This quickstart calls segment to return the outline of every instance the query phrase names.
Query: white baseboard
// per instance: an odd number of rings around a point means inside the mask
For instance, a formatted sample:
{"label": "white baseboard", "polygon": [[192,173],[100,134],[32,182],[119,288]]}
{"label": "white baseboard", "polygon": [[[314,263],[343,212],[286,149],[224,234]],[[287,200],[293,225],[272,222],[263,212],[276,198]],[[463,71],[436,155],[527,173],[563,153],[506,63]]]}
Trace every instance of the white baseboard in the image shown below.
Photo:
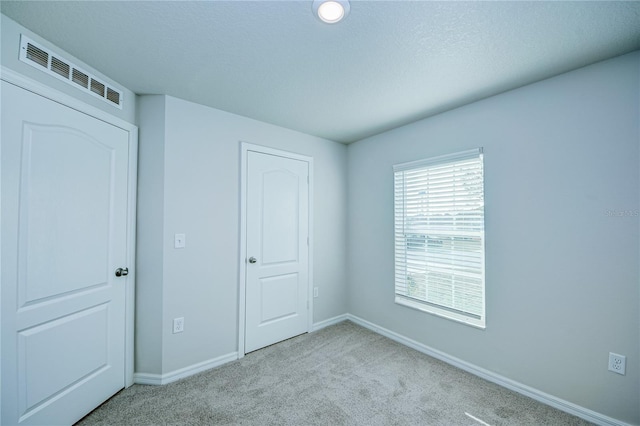
{"label": "white baseboard", "polygon": [[178,380],[227,363],[238,359],[238,352],[234,352],[209,360],[202,362],[161,375],[159,374],[137,373],[134,374],[134,382],[138,384],[157,385],[164,385]]}
{"label": "white baseboard", "polygon": [[349,319],[349,314],[343,314],[338,316],[321,321],[313,324],[312,331],[311,329],[312,332],[317,331],[323,328],[339,323]]}
{"label": "white baseboard", "polygon": [[[632,425],[585,408],[510,379],[452,356],[351,314],[344,314],[329,319],[314,323],[311,332],[348,320],[397,342],[489,381],[538,401],[601,426],[632,426]],[[238,353],[234,352],[162,375],[155,374],[139,373],[134,373],[134,382],[138,384],[161,385],[167,384],[192,375],[227,363],[238,359]]]}
{"label": "white baseboard", "polygon": [[489,381],[548,405],[596,424],[604,426],[632,426],[632,425],[604,415],[561,399],[477,366],[454,357],[375,324],[351,314],[345,314],[346,319],[397,342],[437,359]]}
{"label": "white baseboard", "polygon": [[[134,383],[138,384],[155,385],[164,385],[198,373],[227,363],[239,359],[237,351],[229,354],[213,359],[199,363],[165,374],[134,373]],[[312,332],[344,321],[348,319],[348,314],[344,314],[329,319],[314,323],[312,327]]]}

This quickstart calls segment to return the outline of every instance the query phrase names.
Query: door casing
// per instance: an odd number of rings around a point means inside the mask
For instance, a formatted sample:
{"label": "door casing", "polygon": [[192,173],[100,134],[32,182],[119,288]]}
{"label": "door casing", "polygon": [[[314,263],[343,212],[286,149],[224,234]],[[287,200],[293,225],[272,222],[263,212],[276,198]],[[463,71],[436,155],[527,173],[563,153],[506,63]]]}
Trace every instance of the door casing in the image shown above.
{"label": "door casing", "polygon": [[[127,131],[129,136],[128,152],[129,156],[128,173],[126,258],[130,274],[126,277],[125,307],[125,387],[131,386],[134,382],[134,333],[135,293],[135,251],[136,219],[138,131],[137,126],[115,117],[100,109],[91,106],[77,99],[27,77],[3,66],[0,69],[0,79],[4,81],[34,93]],[[0,388],[0,399],[2,398]]]}
{"label": "door casing", "polygon": [[311,332],[313,325],[313,283],[313,265],[314,261],[313,250],[314,245],[313,218],[313,189],[314,175],[313,158],[307,156],[262,146],[246,142],[240,142],[240,156],[241,160],[240,171],[240,238],[238,263],[239,267],[238,328],[238,358],[243,358],[245,354],[245,334],[246,292],[247,226],[247,190],[248,152],[254,152],[304,161],[309,164],[309,245],[308,280],[309,308],[307,326],[307,332]]}

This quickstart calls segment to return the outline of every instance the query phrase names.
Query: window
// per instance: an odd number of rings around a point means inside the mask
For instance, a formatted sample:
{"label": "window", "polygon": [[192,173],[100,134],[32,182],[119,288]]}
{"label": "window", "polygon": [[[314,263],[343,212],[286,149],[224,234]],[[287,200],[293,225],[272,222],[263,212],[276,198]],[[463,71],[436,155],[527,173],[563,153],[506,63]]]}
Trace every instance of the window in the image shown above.
{"label": "window", "polygon": [[484,195],[483,156],[481,148],[473,150],[394,166],[395,260],[395,299],[396,303],[469,324],[481,328],[485,328],[484,239]]}

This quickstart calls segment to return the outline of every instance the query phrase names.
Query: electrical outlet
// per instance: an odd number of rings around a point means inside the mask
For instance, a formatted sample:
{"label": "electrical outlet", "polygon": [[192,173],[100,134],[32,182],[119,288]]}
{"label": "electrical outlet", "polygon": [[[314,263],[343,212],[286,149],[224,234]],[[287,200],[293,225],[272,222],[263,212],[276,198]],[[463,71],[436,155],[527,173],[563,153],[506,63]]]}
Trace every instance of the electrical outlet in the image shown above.
{"label": "electrical outlet", "polygon": [[626,364],[626,358],[625,356],[613,353],[609,353],[609,359],[608,370],[625,376]]}
{"label": "electrical outlet", "polygon": [[181,317],[179,318],[175,318],[173,321],[173,334],[180,333],[184,331],[184,319],[185,318]]}

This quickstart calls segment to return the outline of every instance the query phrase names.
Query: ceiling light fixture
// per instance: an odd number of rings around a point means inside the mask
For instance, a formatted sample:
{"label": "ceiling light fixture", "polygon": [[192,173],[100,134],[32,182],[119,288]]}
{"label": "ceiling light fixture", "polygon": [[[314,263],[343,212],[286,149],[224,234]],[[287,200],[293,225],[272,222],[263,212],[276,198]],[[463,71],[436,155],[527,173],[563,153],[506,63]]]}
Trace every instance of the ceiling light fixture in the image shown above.
{"label": "ceiling light fixture", "polygon": [[333,24],[339,22],[347,16],[350,10],[350,5],[348,0],[313,0],[313,10],[320,20],[326,23]]}

